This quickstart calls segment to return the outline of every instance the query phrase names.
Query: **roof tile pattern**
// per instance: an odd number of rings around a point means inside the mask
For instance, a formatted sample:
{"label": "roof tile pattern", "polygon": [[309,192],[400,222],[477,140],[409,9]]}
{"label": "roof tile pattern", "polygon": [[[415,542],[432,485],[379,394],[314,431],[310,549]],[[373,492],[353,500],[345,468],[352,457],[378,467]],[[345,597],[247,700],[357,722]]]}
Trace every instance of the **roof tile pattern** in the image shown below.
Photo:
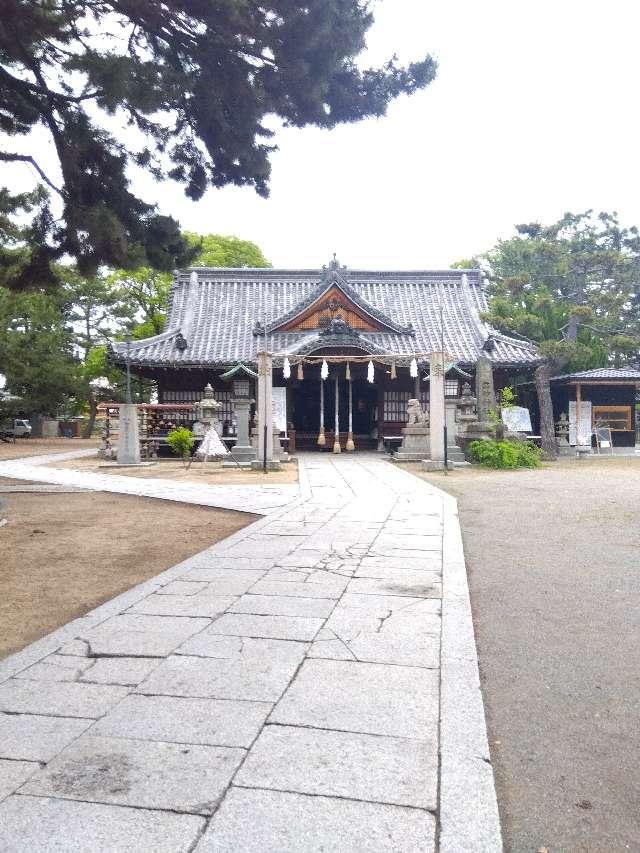
{"label": "roof tile pattern", "polygon": [[640,382],[640,370],[632,368],[598,368],[590,370],[561,375],[553,377],[553,381],[564,380],[627,380]]}
{"label": "roof tile pattern", "polygon": [[[227,366],[239,361],[255,363],[257,352],[264,339],[255,336],[253,330],[257,321],[268,327],[293,311],[316,292],[322,275],[318,270],[196,268],[178,273],[171,294],[167,330],[161,335],[131,343],[131,364],[166,366]],[[347,276],[348,287],[375,312],[386,316],[397,325],[398,331],[360,333],[360,342],[365,350],[410,357],[417,353],[425,354],[443,348],[458,362],[472,364],[483,352],[483,345],[490,335],[494,342],[493,351],[485,353],[497,364],[519,366],[536,362],[537,354],[534,345],[495,332],[480,320],[479,312],[487,308],[479,270],[415,271],[372,271],[350,270]],[[278,353],[310,352],[313,348],[313,333],[297,331],[268,334],[268,349]],[[181,352],[174,344],[178,331],[186,338],[187,348]],[[115,345],[117,357],[124,356],[124,345]],[[412,327],[414,335],[403,331]]]}

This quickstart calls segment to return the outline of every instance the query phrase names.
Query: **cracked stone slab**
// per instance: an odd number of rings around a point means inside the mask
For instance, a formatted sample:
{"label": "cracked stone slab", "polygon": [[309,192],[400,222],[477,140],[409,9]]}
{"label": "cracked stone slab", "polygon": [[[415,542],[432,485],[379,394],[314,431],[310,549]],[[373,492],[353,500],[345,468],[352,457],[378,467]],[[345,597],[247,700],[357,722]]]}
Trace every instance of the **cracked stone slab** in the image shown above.
{"label": "cracked stone slab", "polygon": [[442,559],[441,554],[435,551],[423,552],[419,557],[411,557],[407,555],[398,557],[387,557],[375,555],[371,553],[363,556],[356,575],[362,574],[367,575],[373,570],[378,570],[392,571],[398,569],[402,570],[433,571],[442,572]]}
{"label": "cracked stone slab", "polygon": [[312,568],[325,558],[327,552],[322,549],[309,549],[299,548],[287,555],[283,557],[278,561],[278,565],[283,567],[306,568]]}
{"label": "cracked stone slab", "polygon": [[[317,643],[310,653],[310,657],[348,658],[334,641],[338,640],[354,659],[359,660],[402,665],[434,668],[439,666],[439,655],[441,628],[440,599],[415,599],[399,596],[356,595],[358,606],[338,606],[316,638]],[[371,598],[370,606],[361,600]]]}
{"label": "cracked stone slab", "polygon": [[213,812],[245,754],[243,749],[142,741],[84,735],[55,758],[22,788],[22,793],[141,808],[167,809],[178,812],[207,815]]}
{"label": "cracked stone slab", "polygon": [[[205,572],[210,572],[212,580],[220,577],[220,571],[252,571],[260,574],[266,571],[275,564],[274,558],[228,556],[217,548],[215,552],[205,551],[191,557],[184,563],[185,571],[194,572],[194,576],[206,581]],[[202,573],[202,575],[196,575],[195,572]]]}
{"label": "cracked stone slab", "polygon": [[293,582],[268,578],[263,579],[256,583],[251,590],[252,594],[272,596],[287,596],[313,598],[338,599],[346,587],[348,580],[342,577],[325,574],[324,579],[310,578],[304,582]]}
{"label": "cracked stone slab", "polygon": [[284,556],[307,540],[305,536],[272,536],[256,534],[255,536],[250,536],[239,542],[223,550],[225,556],[233,558],[238,557],[250,558],[254,557],[264,559],[271,557],[279,558]]}
{"label": "cracked stone slab", "polygon": [[85,684],[66,682],[48,682],[45,689],[41,682],[11,679],[0,685],[0,711],[16,713],[39,714],[66,717],[99,718],[128,693],[128,689],[120,686]]}
{"label": "cracked stone slab", "polygon": [[390,612],[394,613],[402,611],[405,616],[420,616],[439,615],[441,610],[441,600],[406,596],[352,593],[348,591],[342,597],[335,610],[349,609],[365,611],[371,615],[386,618]]}
{"label": "cracked stone slab", "polygon": [[137,692],[148,694],[274,702],[279,699],[305,655],[307,644],[282,640],[233,638],[238,641],[234,649],[229,648],[228,657],[192,657],[176,655],[169,658],[159,666],[139,688]]}
{"label": "cracked stone slab", "polygon": [[93,719],[83,719],[0,713],[0,757],[9,759],[42,762],[47,762],[90,727],[93,723]]}
{"label": "cracked stone slab", "polygon": [[[12,796],[0,804],[0,849],[5,853],[22,853],[26,850],[36,853],[67,853],[137,853],[144,850],[160,853],[188,853],[204,826],[204,819],[191,815],[177,815],[171,813],[28,796]],[[60,846],[64,838],[64,849]]]}
{"label": "cracked stone slab", "polygon": [[439,531],[430,535],[421,535],[413,534],[408,531],[401,533],[387,533],[386,528],[379,535],[375,543],[376,548],[381,547],[401,550],[430,551],[440,551],[442,547],[442,533]]}
{"label": "cracked stone slab", "polygon": [[242,594],[265,575],[266,569],[257,570],[243,569],[236,570],[223,568],[195,568],[188,571],[177,583],[194,583],[212,584],[209,588],[212,593],[219,594]]}
{"label": "cracked stone slab", "polygon": [[436,559],[440,558],[441,539],[438,547],[434,547],[431,551],[419,549],[405,549],[380,545],[376,543],[372,545],[369,552],[370,556],[378,556],[384,558],[388,558],[394,561],[399,562],[405,558],[412,560],[421,560],[427,554],[433,554]]}
{"label": "cracked stone slab", "polygon": [[390,737],[377,737],[365,734],[268,725],[259,736],[234,781],[236,785],[327,796],[333,796],[435,810],[437,801],[437,750],[424,742]]}
{"label": "cracked stone slab", "polygon": [[160,659],[130,658],[119,657],[115,658],[103,658],[91,659],[92,666],[83,673],[79,680],[84,683],[119,684],[125,686],[136,686],[146,678],[160,663]]}
{"label": "cracked stone slab", "polygon": [[169,654],[187,638],[207,627],[210,623],[209,619],[203,618],[160,616],[128,613],[112,617],[97,627],[86,632],[82,636],[90,645],[92,655],[114,655],[126,657],[147,656],[163,657]]}
{"label": "cracked stone slab", "polygon": [[313,659],[306,660],[290,686],[271,714],[270,722],[416,739],[427,743],[437,752],[439,705],[439,674],[433,670],[373,663]]}
{"label": "cracked stone slab", "polygon": [[349,593],[373,594],[380,595],[394,595],[408,597],[441,598],[442,594],[441,577],[435,573],[423,573],[421,577],[416,573],[398,571],[397,577],[389,578],[381,578],[359,577],[353,578],[349,583],[348,589]]}
{"label": "cracked stone slab", "polygon": [[194,595],[206,589],[208,585],[203,581],[175,580],[156,590],[156,595],[182,595],[180,596]]}
{"label": "cracked stone slab", "polygon": [[222,616],[208,629],[199,636],[203,639],[207,634],[276,639],[285,639],[303,641],[312,641],[323,624],[323,619],[319,618],[284,616],[276,616],[228,613]]}
{"label": "cracked stone slab", "polygon": [[227,610],[236,600],[236,596],[211,594],[206,592],[193,595],[163,595],[153,594],[134,605],[127,612],[131,614],[144,614],[166,616],[180,616],[214,618]]}
{"label": "cracked stone slab", "polygon": [[161,696],[130,695],[94,726],[91,732],[95,735],[156,741],[219,746],[250,747],[272,708],[271,703]]}
{"label": "cracked stone slab", "polygon": [[12,794],[21,787],[26,780],[35,772],[40,769],[40,765],[36,762],[30,762],[0,759],[0,801]]}
{"label": "cracked stone slab", "polygon": [[434,850],[435,820],[429,812],[411,808],[273,791],[231,787],[196,849],[196,853],[285,853],[361,853],[366,850],[381,853],[430,853]]}
{"label": "cracked stone slab", "polygon": [[318,617],[323,618],[329,615],[336,603],[333,599],[302,597],[246,594],[239,599],[230,609],[230,613],[245,613],[259,615],[299,616],[306,617]]}
{"label": "cracked stone slab", "polygon": [[74,682],[79,680],[83,673],[92,666],[92,660],[86,657],[55,654],[51,654],[24,670],[16,674],[15,678],[42,681]]}

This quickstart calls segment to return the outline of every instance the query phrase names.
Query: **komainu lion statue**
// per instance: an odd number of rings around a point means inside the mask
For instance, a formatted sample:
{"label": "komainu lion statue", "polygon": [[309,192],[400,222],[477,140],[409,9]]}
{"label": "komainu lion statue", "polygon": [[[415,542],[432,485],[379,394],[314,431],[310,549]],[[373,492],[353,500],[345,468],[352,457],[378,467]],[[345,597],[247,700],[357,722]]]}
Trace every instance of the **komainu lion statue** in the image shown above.
{"label": "komainu lion statue", "polygon": [[421,425],[428,426],[429,422],[428,414],[424,412],[418,399],[410,399],[407,405],[408,421],[408,425]]}

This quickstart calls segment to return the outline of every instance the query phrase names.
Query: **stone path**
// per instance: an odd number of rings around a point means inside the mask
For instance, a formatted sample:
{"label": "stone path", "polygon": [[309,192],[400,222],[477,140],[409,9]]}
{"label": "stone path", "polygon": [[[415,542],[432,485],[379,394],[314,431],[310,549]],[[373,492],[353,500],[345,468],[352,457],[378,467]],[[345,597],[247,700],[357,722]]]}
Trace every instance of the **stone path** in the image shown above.
{"label": "stone path", "polygon": [[103,474],[51,467],[54,463],[95,455],[96,449],[78,450],[65,453],[36,456],[0,462],[0,477],[30,480],[63,486],[148,497],[241,511],[249,511],[264,515],[279,509],[298,497],[299,489],[298,484],[260,485],[255,486],[241,485],[203,485],[192,483],[177,483],[171,480],[145,478],[107,473]]}
{"label": "stone path", "polygon": [[0,849],[4,851],[113,851],[277,853],[315,851],[500,851],[501,843],[479,683],[463,557],[454,502],[434,488],[374,456],[340,457],[313,455],[300,460],[300,497],[249,527],[100,608],[0,664]]}

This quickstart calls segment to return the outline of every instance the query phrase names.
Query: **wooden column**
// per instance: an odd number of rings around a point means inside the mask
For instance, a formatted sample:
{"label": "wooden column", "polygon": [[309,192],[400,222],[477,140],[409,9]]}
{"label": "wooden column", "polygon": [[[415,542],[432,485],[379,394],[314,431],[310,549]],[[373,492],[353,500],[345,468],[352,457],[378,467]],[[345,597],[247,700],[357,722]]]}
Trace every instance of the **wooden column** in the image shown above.
{"label": "wooden column", "polygon": [[351,452],[355,450],[355,446],[353,438],[353,397],[352,380],[349,375],[348,384],[348,434],[345,451]]}
{"label": "wooden column", "polygon": [[322,447],[326,444],[324,420],[324,381],[321,377],[320,382],[320,415],[319,432],[317,440],[317,444]]}
{"label": "wooden column", "polygon": [[336,370],[335,383],[335,416],[334,421],[335,425],[334,430],[334,436],[333,453],[341,453],[341,449],[339,437],[339,380]]}

